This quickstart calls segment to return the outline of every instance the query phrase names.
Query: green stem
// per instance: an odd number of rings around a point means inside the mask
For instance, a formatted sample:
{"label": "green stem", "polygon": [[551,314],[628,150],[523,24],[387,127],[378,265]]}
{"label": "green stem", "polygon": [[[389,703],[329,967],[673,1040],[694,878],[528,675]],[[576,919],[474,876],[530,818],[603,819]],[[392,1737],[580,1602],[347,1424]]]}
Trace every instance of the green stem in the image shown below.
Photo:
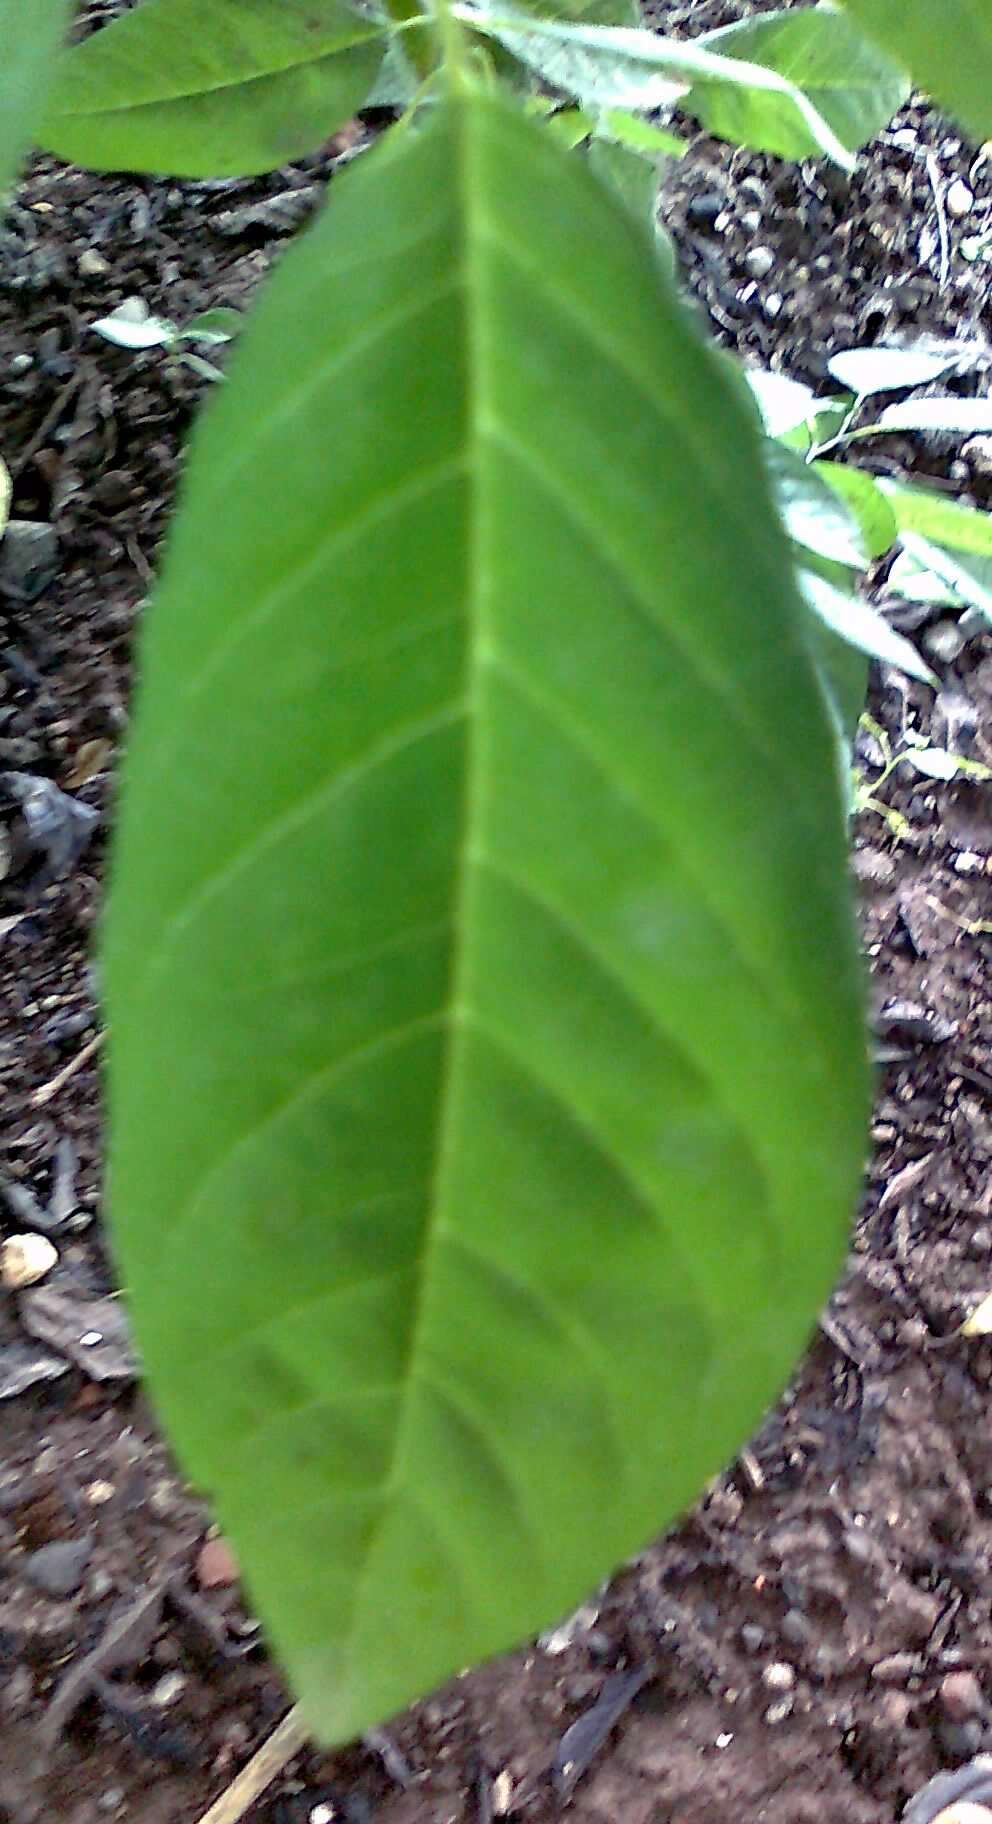
{"label": "green stem", "polygon": [[425,12],[417,0],[384,0],[386,14],[398,26],[414,28],[403,32],[403,48],[418,76],[423,80],[432,75],[439,64],[439,41],[436,18]]}

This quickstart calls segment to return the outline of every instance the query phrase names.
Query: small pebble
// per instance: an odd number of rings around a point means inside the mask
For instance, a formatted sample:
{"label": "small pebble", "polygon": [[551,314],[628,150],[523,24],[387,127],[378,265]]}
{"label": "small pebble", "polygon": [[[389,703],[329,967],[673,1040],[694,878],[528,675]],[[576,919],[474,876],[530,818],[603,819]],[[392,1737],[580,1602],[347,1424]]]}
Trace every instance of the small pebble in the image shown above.
{"label": "small pebble", "polygon": [[973,436],[962,447],[962,456],[968,463],[973,472],[985,476],[992,475],[992,436]]}
{"label": "small pebble", "polygon": [[87,1485],[84,1490],[85,1497],[90,1504],[94,1506],[105,1505],[113,1499],[116,1492],[115,1486],[107,1481],[97,1480]]}
{"label": "small pebble", "polygon": [[948,188],[945,200],[948,213],[956,219],[961,219],[967,216],[973,207],[975,198],[972,191],[964,181],[959,178],[952,181]]}
{"label": "small pebble", "polygon": [[219,1535],[205,1541],[199,1552],[196,1563],[196,1577],[201,1588],[207,1589],[228,1587],[238,1581],[239,1567],[232,1551],[225,1539]]}
{"label": "small pebble", "polygon": [[748,1653],[754,1654],[760,1651],[764,1646],[766,1637],[765,1630],[756,1624],[748,1623],[742,1626],[740,1632],[741,1643]]}
{"label": "small pebble", "polygon": [[938,1723],[935,1733],[942,1756],[949,1765],[957,1765],[971,1759],[980,1749],[984,1735],[983,1725],[977,1720],[958,1721],[943,1720]]}
{"label": "small pebble", "polygon": [[855,851],[851,865],[856,879],[866,884],[885,885],[891,883],[895,874],[895,866],[891,857],[884,852],[868,848]]}
{"label": "small pebble", "polygon": [[690,199],[687,208],[687,216],[690,222],[698,226],[710,226],[714,224],[723,207],[723,200],[719,193],[710,191],[701,193]]}
{"label": "small pebble", "polygon": [[921,641],[928,654],[942,662],[950,662],[958,657],[966,642],[957,619],[945,619],[936,622],[925,630]]}
{"label": "small pebble", "polygon": [[762,1670],[762,1681],[766,1688],[771,1691],[782,1692],[791,1691],[795,1684],[795,1672],[792,1666],[785,1662],[771,1662]]}
{"label": "small pebble", "polygon": [[775,264],[775,256],[772,250],[766,246],[759,246],[749,249],[744,258],[744,265],[753,278],[760,280],[768,276]]}
{"label": "small pebble", "polygon": [[110,270],[110,262],[94,248],[86,248],[78,258],[78,271],[81,277],[87,278],[105,276]]}
{"label": "small pebble", "polygon": [[782,1618],[780,1630],[783,1638],[794,1645],[803,1645],[809,1640],[811,1632],[811,1624],[805,1615],[799,1610],[795,1608],[789,1608]]}
{"label": "small pebble", "polygon": [[783,297],[777,293],[771,293],[764,301],[764,314],[771,320],[777,319],[783,307]]}
{"label": "small pebble", "polygon": [[8,1237],[0,1247],[0,1280],[8,1290],[18,1290],[35,1284],[46,1277],[58,1261],[58,1252],[49,1239],[39,1234],[25,1233]]}
{"label": "small pebble", "polygon": [[33,601],[53,578],[58,567],[58,539],[54,527],[47,522],[11,519],[7,523],[0,549],[0,594],[6,594],[23,601]]}
{"label": "small pebble", "polygon": [[979,1680],[972,1671],[958,1670],[947,1674],[942,1680],[939,1692],[939,1702],[944,1713],[951,1721],[960,1722],[982,1715],[985,1709],[985,1699]]}
{"label": "small pebble", "polygon": [[791,1715],[794,1704],[794,1697],[791,1692],[785,1694],[769,1706],[764,1713],[764,1720],[767,1725],[774,1726],[784,1721]]}
{"label": "small pebble", "polygon": [[187,1681],[185,1675],[179,1671],[171,1671],[164,1674],[157,1682],[151,1691],[151,1703],[159,1708],[166,1708],[173,1704],[185,1689]]}
{"label": "small pebble", "polygon": [[52,1597],[65,1597],[78,1592],[92,1549],[92,1542],[87,1538],[76,1540],[55,1541],[29,1554],[25,1561],[25,1575],[35,1588]]}

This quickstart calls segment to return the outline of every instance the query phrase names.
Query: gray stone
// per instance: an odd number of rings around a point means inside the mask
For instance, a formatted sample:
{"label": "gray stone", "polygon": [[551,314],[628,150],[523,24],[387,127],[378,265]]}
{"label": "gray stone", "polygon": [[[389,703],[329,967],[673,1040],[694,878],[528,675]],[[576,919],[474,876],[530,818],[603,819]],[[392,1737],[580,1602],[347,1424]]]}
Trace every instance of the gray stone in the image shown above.
{"label": "gray stone", "polygon": [[32,601],[42,594],[52,580],[58,568],[58,541],[54,527],[47,522],[11,519],[0,542],[0,594],[19,601]]}
{"label": "gray stone", "polygon": [[92,1541],[88,1538],[56,1541],[44,1546],[29,1554],[25,1564],[25,1573],[29,1581],[44,1594],[54,1597],[66,1597],[78,1592],[92,1549]]}

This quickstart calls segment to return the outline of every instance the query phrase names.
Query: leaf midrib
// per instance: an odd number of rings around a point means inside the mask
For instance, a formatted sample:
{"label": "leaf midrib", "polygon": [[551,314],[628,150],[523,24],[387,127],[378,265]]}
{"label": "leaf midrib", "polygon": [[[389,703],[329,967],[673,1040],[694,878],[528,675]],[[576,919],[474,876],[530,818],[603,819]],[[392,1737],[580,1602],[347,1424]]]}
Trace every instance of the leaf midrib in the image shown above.
{"label": "leaf midrib", "polygon": [[465,707],[465,742],[462,798],[452,897],[452,938],[434,1168],[426,1205],[426,1227],[417,1268],[406,1361],[389,1465],[383,1479],[380,1511],[357,1578],[347,1634],[352,1644],[364,1607],[364,1594],[388,1515],[397,1496],[412,1423],[412,1391],[418,1379],[417,1364],[422,1352],[430,1286],[440,1238],[453,1150],[461,1064],[468,1028],[456,1015],[465,1005],[466,942],[472,874],[471,856],[478,800],[478,747],[477,734],[480,661],[484,645],[481,628],[485,589],[480,585],[484,522],[481,506],[484,491],[479,481],[486,438],[482,405],[484,371],[479,300],[486,253],[473,202],[473,183],[476,179],[476,111],[467,107],[463,98],[449,97],[448,104],[454,123],[454,166],[463,241],[461,275],[465,309],[465,351],[467,403],[465,432],[466,472],[477,481],[466,489],[469,520],[466,543],[466,647],[460,699]]}
{"label": "leaf midrib", "polygon": [[300,57],[284,65],[249,76],[165,93],[115,105],[104,103],[91,106],[53,109],[49,118],[53,121],[73,122],[112,119],[123,117],[134,119],[155,109],[178,106],[210,96],[229,96],[237,98],[257,85],[278,80],[308,68],[318,68],[339,58],[350,51],[375,42],[382,34],[371,29],[342,37],[341,42],[310,58]]}

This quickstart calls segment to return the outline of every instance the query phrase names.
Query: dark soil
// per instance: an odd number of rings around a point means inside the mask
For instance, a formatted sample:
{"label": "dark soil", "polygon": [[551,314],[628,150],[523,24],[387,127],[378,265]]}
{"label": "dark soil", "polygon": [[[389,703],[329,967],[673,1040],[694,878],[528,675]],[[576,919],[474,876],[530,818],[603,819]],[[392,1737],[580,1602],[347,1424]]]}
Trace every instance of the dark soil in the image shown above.
{"label": "dark soil", "polygon": [[[854,856],[876,996],[879,1073],[873,1161],[847,1273],[791,1390],[755,1442],[680,1528],[623,1571],[564,1632],[459,1679],[373,1739],[330,1757],[302,1751],[251,1814],[262,1824],[548,1820],[569,1804],[576,1820],[628,1823],[887,1824],[930,1776],[992,1746],[992,1342],[952,1337],[963,1316],[992,1289],[992,1084],[989,933],[992,814],[984,788],[912,784],[899,774],[884,795],[909,819],[910,837],[897,842],[876,813],[862,818]],[[131,640],[170,510],[183,445],[206,383],[162,352],[132,355],[104,344],[87,326],[127,295],[180,322],[207,305],[244,304],[335,168],[369,137],[370,122],[265,181],[203,185],[100,179],[39,160],[0,229],[0,438],[16,480],[14,515],[53,526],[59,545],[23,579],[0,580],[0,767],[13,854],[0,908],[0,1233],[50,1230],[61,1258],[44,1286],[0,1299],[0,1824],[194,1824],[283,1714],[289,1702],[243,1607],[222,1545],[203,1555],[209,1517],[175,1477],[136,1384],[100,1233],[99,1009],[91,954],[116,760],[125,726]],[[719,339],[797,377],[818,382],[833,349],[897,333],[986,335],[992,325],[983,271],[961,258],[958,242],[992,220],[992,169],[934,114],[913,107],[869,150],[850,184],[826,169],[738,155],[700,136],[666,183],[664,204],[689,284]],[[976,639],[947,667],[939,698],[890,674],[874,680],[874,711],[891,734],[952,721],[977,758],[992,761],[992,643]],[[30,847],[10,773],[51,780],[99,815],[66,866]],[[904,442],[874,453],[876,465],[917,472],[984,505],[992,504],[987,452]],[[725,4],[656,8],[670,30],[701,29],[733,15]],[[943,201],[955,176],[974,194],[967,220],[949,216]]]}

